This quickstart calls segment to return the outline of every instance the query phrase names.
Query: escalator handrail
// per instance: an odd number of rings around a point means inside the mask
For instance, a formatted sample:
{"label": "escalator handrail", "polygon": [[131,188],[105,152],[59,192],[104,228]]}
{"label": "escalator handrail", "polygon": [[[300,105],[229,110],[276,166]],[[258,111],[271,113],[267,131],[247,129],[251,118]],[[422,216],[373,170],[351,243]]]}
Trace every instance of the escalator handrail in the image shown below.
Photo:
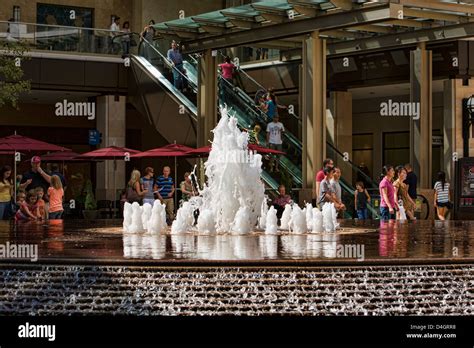
{"label": "escalator handrail", "polygon": [[[252,77],[244,70],[242,68],[239,63],[239,65],[236,65],[236,67],[239,73],[243,74],[246,78],[252,82],[261,90],[265,91],[265,93],[269,93],[267,89],[256,80]],[[289,112],[287,113],[291,115],[294,117],[298,120],[301,121],[300,117],[293,111],[294,112]],[[224,57],[226,56],[223,52],[219,50],[219,54]]]}
{"label": "escalator handrail", "polygon": [[[365,173],[360,170],[350,159],[348,159],[344,161],[348,163],[349,163],[353,169],[354,169],[364,177],[371,185],[373,189],[378,189],[378,183]],[[328,141],[327,140],[326,144],[341,157],[344,158],[344,154],[337,149],[333,144]]]}
{"label": "escalator handrail", "polygon": [[[270,121],[267,115],[255,105],[253,100],[249,99],[247,94],[238,87],[236,87],[227,80],[223,78],[219,74],[219,80],[223,82],[227,87],[233,91],[238,93],[248,109],[248,111],[254,114],[254,118],[259,121],[267,124]],[[287,132],[283,132],[283,137],[299,151],[302,152],[302,145],[300,141],[293,134],[286,131]]]}

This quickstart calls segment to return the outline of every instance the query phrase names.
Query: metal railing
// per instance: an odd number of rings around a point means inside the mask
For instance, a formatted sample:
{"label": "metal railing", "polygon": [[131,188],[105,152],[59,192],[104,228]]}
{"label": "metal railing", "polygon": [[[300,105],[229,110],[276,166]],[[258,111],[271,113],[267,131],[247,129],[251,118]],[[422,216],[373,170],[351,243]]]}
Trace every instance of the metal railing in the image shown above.
{"label": "metal railing", "polygon": [[24,22],[20,22],[0,21],[0,40],[15,42],[16,41],[21,41],[33,48],[39,50],[100,54],[113,55],[119,55],[122,50],[121,44],[114,42],[114,37],[125,32],[119,31],[113,31],[109,29],[105,29],[78,27],[58,25],[39,24]]}

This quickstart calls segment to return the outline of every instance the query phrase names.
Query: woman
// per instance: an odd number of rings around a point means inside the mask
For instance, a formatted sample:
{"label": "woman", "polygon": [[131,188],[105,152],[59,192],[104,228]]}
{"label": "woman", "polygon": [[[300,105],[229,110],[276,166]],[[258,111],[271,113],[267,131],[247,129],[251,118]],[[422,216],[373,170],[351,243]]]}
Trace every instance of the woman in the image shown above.
{"label": "woman", "polygon": [[434,206],[437,210],[437,214],[440,220],[446,220],[446,215],[451,205],[450,200],[449,183],[446,182],[446,177],[444,172],[440,171],[437,175],[438,179],[434,186]]}
{"label": "woman", "polygon": [[149,43],[145,43],[145,44],[142,49],[143,49],[143,54],[142,56],[149,60],[154,56],[153,51],[153,49],[149,46],[155,44],[153,40],[153,39],[155,35],[155,28],[152,26],[155,25],[155,22],[152,18],[147,26],[145,26],[143,31],[140,35],[140,42],[145,40]]}
{"label": "woman", "polygon": [[381,215],[381,220],[386,220],[395,219],[395,211],[398,210],[398,205],[395,201],[395,189],[392,183],[395,173],[393,166],[389,165],[383,166],[383,178],[379,185],[379,191],[381,199],[380,209]]}
{"label": "woman", "polygon": [[4,165],[0,170],[0,219],[6,219],[8,218],[7,214],[11,213],[10,212],[11,203],[13,190],[13,184],[11,178],[12,169],[9,165]]}
{"label": "woman", "polygon": [[277,114],[277,107],[276,98],[274,94],[268,93],[266,97],[266,100],[264,106],[264,110],[268,118],[268,121],[271,122],[276,114]]}
{"label": "woman", "polygon": [[123,23],[122,31],[124,34],[121,39],[122,41],[122,47],[123,55],[124,57],[129,55],[130,49],[130,40],[131,42],[130,33],[131,33],[130,28],[130,23],[127,21]]}
{"label": "woman", "polygon": [[141,188],[141,184],[140,180],[141,176],[140,171],[136,170],[133,170],[129,181],[127,185],[127,199],[129,203],[131,203],[136,202],[141,203],[143,197],[148,191],[147,189],[143,190]]}
{"label": "woman", "polygon": [[180,183],[180,187],[182,194],[182,198],[181,203],[188,201],[190,198],[197,195],[197,193],[193,186],[190,174],[191,173],[187,172],[183,175],[185,180]]}
{"label": "woman", "polygon": [[[415,210],[415,203],[409,195],[408,192],[408,185],[404,183],[407,176],[407,172],[404,166],[397,166],[397,180],[393,184],[395,191],[394,196],[395,202],[399,202],[400,198],[402,200],[403,206],[405,210],[406,216],[411,220],[415,220],[414,212]],[[397,210],[397,219],[400,219],[400,214]]]}

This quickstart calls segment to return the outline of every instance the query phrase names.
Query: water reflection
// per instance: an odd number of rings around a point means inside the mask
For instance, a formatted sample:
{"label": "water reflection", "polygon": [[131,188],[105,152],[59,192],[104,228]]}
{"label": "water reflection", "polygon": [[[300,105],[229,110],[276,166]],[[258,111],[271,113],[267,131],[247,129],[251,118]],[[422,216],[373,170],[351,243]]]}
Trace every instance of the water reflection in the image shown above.
{"label": "water reflection", "polygon": [[123,234],[123,253],[125,258],[139,259],[161,259],[165,257],[166,251],[166,235],[136,234]]}

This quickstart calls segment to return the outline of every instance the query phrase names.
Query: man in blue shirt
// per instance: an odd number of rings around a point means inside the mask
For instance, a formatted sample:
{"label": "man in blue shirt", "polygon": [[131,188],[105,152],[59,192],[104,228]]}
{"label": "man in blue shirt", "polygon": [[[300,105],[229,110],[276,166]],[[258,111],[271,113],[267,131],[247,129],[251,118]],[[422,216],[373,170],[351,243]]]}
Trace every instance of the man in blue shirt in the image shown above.
{"label": "man in blue shirt", "polygon": [[172,71],[173,73],[174,87],[180,90],[184,88],[184,83],[182,74],[185,74],[183,63],[183,59],[181,54],[179,51],[177,43],[173,40],[171,44],[171,49],[168,50],[167,55],[167,59],[171,62],[173,67]]}
{"label": "man in blue shirt", "polygon": [[166,166],[163,169],[163,175],[159,176],[156,181],[158,188],[158,197],[163,204],[165,204],[168,223],[169,225],[174,219],[174,199],[173,199],[175,188],[173,179],[170,176],[170,171],[171,173],[170,167]]}
{"label": "man in blue shirt", "polygon": [[411,164],[407,164],[406,163],[405,168],[407,172],[407,176],[404,182],[404,183],[408,185],[408,193],[410,197],[414,200],[416,200],[417,196],[417,177],[415,173],[413,171]]}

